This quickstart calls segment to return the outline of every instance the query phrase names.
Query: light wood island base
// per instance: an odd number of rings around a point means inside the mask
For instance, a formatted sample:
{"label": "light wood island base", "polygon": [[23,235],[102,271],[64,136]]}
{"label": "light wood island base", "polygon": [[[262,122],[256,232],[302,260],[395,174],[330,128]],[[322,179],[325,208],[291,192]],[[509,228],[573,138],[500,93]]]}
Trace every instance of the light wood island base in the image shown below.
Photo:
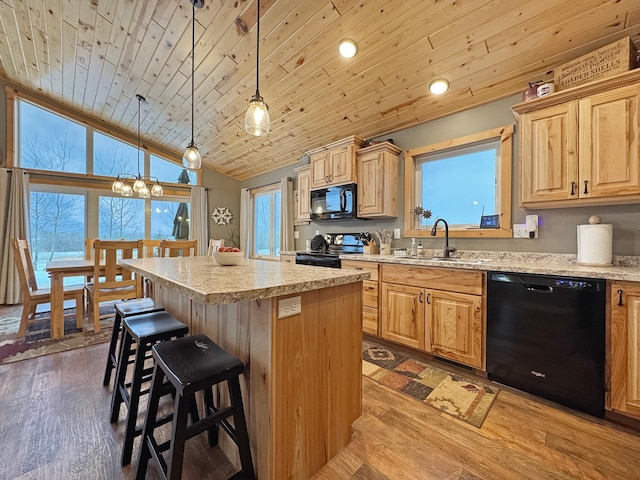
{"label": "light wood island base", "polygon": [[[247,364],[247,374],[241,381],[254,463],[259,480],[308,479],[350,442],[352,424],[361,414],[361,340],[362,282],[356,282],[276,297],[225,304],[209,304],[193,299],[161,283],[154,285],[154,297],[176,318],[188,324],[192,333],[204,333],[229,352]],[[278,303],[280,299],[301,296],[301,314],[278,319]],[[237,449],[226,435],[220,435],[220,447],[234,463],[238,466]],[[225,392],[218,392],[224,402]]]}

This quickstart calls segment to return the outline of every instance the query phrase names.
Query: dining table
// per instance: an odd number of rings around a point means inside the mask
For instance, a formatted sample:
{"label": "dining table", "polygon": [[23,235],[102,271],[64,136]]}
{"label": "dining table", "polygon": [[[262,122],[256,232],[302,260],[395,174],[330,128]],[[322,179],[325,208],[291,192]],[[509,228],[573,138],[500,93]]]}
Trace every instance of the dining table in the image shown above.
{"label": "dining table", "polygon": [[89,259],[79,259],[75,260],[57,260],[49,261],[44,268],[50,274],[51,282],[51,339],[60,338],[64,336],[64,277],[81,277],[92,276],[94,271],[94,261]]}

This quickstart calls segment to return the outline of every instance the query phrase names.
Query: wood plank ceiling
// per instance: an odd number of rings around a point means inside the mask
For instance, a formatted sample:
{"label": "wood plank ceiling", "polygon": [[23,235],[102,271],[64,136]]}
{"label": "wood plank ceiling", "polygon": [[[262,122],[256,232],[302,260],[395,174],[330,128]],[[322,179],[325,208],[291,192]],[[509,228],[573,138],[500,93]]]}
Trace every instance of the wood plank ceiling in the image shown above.
{"label": "wood plank ceiling", "polygon": [[[628,35],[640,41],[640,3],[636,0],[298,0],[261,0],[260,92],[269,105],[272,129],[268,137],[254,138],[244,132],[244,115],[249,100],[255,91],[256,0],[205,0],[204,9],[196,10],[195,85],[195,137],[206,166],[241,180],[299,161],[302,152],[353,134],[369,139],[522,91],[529,81],[550,78],[553,67]],[[147,97],[141,117],[142,138],[181,156],[191,137],[191,2],[187,0],[0,0],[0,75],[14,85],[134,135],[137,128],[137,93]],[[349,60],[338,57],[336,43],[347,36],[359,44],[358,56]],[[428,94],[428,83],[437,76],[449,79],[452,88],[441,98]]]}

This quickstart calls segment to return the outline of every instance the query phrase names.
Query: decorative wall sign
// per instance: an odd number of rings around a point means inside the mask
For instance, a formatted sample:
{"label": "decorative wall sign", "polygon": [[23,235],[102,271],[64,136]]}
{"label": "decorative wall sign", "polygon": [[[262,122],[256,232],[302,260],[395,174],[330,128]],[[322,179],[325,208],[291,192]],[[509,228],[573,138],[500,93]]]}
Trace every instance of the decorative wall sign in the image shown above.
{"label": "decorative wall sign", "polygon": [[212,213],[211,216],[214,222],[218,225],[224,225],[229,224],[233,216],[229,210],[225,207],[216,207]]}

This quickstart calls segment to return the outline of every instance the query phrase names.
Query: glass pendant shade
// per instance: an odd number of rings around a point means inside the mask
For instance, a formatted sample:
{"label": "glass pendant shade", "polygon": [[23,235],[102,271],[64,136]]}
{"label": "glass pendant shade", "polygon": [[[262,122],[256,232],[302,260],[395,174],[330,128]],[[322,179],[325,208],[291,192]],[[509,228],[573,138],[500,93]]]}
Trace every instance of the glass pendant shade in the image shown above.
{"label": "glass pendant shade", "polygon": [[163,188],[159,182],[152,186],[151,193],[152,196],[163,196]]}
{"label": "glass pendant shade", "polygon": [[195,144],[191,142],[185,151],[183,155],[183,166],[189,169],[200,169],[202,162],[200,153]]}
{"label": "glass pendant shade", "polygon": [[138,191],[138,194],[139,198],[149,198],[151,195],[149,190],[146,185],[142,189]]}
{"label": "glass pendant shade", "polygon": [[123,197],[132,197],[133,195],[133,188],[128,183],[124,183],[122,188],[121,192],[120,192]]}
{"label": "glass pendant shade", "polygon": [[139,177],[134,181],[133,190],[138,193],[144,189],[147,189],[146,185],[143,179]]}
{"label": "glass pendant shade", "polygon": [[123,188],[124,184],[120,179],[119,177],[113,182],[112,187],[112,192],[117,193],[121,193]]}
{"label": "glass pendant shade", "polygon": [[267,106],[262,97],[254,96],[251,100],[245,116],[245,129],[250,135],[259,136],[268,135],[270,128],[270,119]]}

